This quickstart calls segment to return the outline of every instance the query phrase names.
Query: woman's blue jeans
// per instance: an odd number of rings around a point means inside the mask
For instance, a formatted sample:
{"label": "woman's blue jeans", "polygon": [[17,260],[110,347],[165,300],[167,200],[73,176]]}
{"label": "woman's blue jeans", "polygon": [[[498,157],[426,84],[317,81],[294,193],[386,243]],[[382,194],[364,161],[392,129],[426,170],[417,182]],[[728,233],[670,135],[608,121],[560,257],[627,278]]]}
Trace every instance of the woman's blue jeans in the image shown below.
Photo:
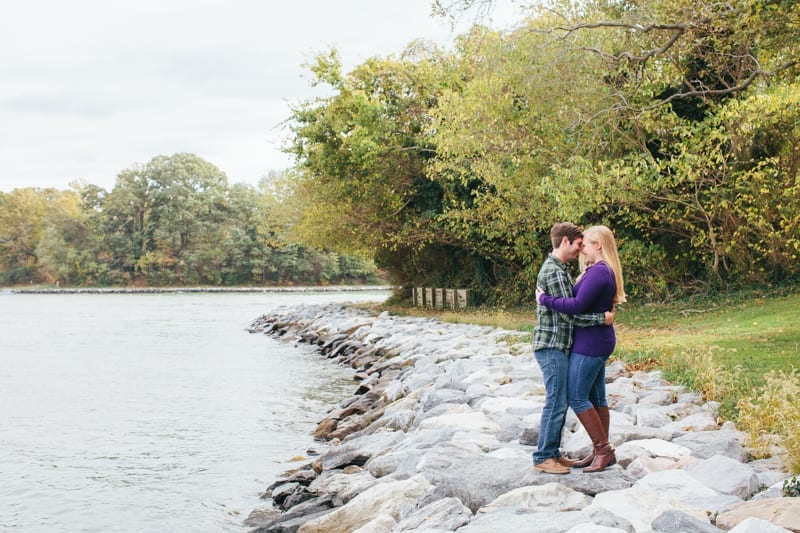
{"label": "woman's blue jeans", "polygon": [[559,459],[560,453],[559,448],[568,405],[567,400],[567,383],[569,359],[564,352],[554,349],[541,349],[534,352],[535,357],[541,369],[546,392],[545,405],[541,414],[540,427],[537,450],[533,454],[534,464],[539,464],[549,458]]}
{"label": "woman's blue jeans", "polygon": [[577,415],[591,408],[602,407],[607,407],[605,380],[605,364],[608,357],[600,357],[586,356],[573,351],[569,358],[568,381],[568,399],[569,405]]}

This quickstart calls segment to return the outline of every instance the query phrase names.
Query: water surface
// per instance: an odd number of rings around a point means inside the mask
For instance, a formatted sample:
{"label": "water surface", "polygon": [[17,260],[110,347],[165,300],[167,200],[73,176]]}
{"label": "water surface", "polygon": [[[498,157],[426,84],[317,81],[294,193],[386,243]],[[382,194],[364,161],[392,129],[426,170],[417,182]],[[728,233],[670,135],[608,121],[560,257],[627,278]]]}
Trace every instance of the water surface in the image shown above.
{"label": "water surface", "polygon": [[382,301],[388,292],[184,294],[0,294],[0,529],[12,531],[238,531],[245,531],[242,522],[253,508],[265,505],[258,497],[281,472],[296,465],[289,460],[312,444],[310,433],[325,412],[355,390],[351,372],[315,355],[312,350],[243,330],[254,319],[279,305],[344,301]]}

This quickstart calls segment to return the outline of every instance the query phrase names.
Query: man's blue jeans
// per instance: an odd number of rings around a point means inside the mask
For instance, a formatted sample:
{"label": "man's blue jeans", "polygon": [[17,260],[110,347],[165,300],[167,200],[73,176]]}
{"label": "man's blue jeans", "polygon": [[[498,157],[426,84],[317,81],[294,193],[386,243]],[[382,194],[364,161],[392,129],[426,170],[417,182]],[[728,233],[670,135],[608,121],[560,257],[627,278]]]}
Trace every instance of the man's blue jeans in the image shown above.
{"label": "man's blue jeans", "polygon": [[556,349],[541,349],[534,352],[535,357],[541,369],[546,392],[545,406],[542,410],[537,450],[533,454],[534,464],[539,464],[549,458],[553,458],[557,460],[560,456],[559,448],[568,405],[567,398],[567,383],[569,359],[565,353]]}
{"label": "man's blue jeans", "polygon": [[605,380],[605,364],[608,357],[602,357],[586,356],[573,351],[569,359],[568,383],[568,404],[577,415],[591,408],[602,407],[607,407]]}

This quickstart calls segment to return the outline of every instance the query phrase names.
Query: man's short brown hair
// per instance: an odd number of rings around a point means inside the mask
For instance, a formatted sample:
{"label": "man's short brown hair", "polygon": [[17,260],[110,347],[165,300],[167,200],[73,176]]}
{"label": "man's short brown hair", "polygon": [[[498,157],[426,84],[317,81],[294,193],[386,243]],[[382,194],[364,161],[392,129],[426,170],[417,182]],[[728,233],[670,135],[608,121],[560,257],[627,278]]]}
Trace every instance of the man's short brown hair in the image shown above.
{"label": "man's short brown hair", "polygon": [[573,243],[577,238],[583,237],[582,229],[570,222],[561,222],[555,224],[551,229],[550,233],[553,246],[554,249],[558,248],[565,236],[568,238],[569,243]]}

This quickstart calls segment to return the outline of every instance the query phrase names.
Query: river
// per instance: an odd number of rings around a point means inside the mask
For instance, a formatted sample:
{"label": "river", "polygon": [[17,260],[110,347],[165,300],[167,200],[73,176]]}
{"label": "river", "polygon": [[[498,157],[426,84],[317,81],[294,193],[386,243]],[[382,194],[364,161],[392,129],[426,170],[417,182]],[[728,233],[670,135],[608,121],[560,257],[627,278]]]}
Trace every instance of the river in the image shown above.
{"label": "river", "polygon": [[388,291],[350,291],[338,292],[182,293],[154,294],[0,294],[0,531],[126,532],[155,531],[246,532],[242,522],[253,509],[267,504],[258,497],[279,474],[296,464],[289,461],[313,443],[310,435],[321,415],[355,390],[351,372],[317,356],[308,346],[295,345],[244,331],[253,319],[279,306],[328,302],[383,301]]}

